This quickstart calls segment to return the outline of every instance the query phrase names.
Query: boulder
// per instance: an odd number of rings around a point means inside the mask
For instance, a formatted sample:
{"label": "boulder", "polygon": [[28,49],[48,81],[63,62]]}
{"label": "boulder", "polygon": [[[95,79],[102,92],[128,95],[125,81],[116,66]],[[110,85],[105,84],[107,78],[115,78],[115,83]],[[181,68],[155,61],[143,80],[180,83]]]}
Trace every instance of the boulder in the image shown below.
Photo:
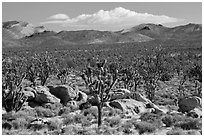
{"label": "boulder", "polygon": [[60,102],[60,99],[59,99],[53,95],[49,92],[49,88],[48,88],[45,86],[38,86],[35,88],[36,92],[35,102],[39,103],[40,104],[47,103],[51,103]]}
{"label": "boulder", "polygon": [[131,93],[131,98],[137,101],[145,103],[147,108],[154,108],[155,110],[154,114],[155,113],[167,113],[168,111],[169,110],[165,110],[160,108],[156,105],[153,103],[148,99],[144,96],[139,93]]}
{"label": "boulder", "polygon": [[7,114],[6,110],[2,109],[2,115]]}
{"label": "boulder", "polygon": [[201,98],[194,96],[191,97],[187,97],[181,98],[178,100],[178,107],[179,107],[178,111],[183,113],[186,112],[188,113],[189,112],[195,108],[202,108],[202,106],[201,101],[202,103]]}
{"label": "boulder", "polygon": [[77,97],[73,100],[77,101],[78,106],[79,105],[83,103],[87,102],[88,97],[87,94],[83,93],[85,92],[79,91],[78,92]]}
{"label": "boulder", "polygon": [[142,102],[134,100],[135,99],[117,99],[119,100],[115,100],[109,103],[109,104],[111,107],[119,109],[126,113],[126,114],[131,115],[136,115],[141,113],[150,112],[153,110],[150,108],[146,108],[146,104]]}
{"label": "boulder", "polygon": [[88,98],[87,96],[87,101],[84,103],[79,104],[79,109],[81,110],[89,108],[92,106],[98,106],[99,104],[99,100],[100,100],[98,96],[89,96]]}
{"label": "boulder", "polygon": [[112,91],[108,94],[110,94],[110,100],[113,101],[111,100],[124,99],[128,99],[131,93],[129,90],[122,88],[120,89],[116,89]]}
{"label": "boulder", "polygon": [[25,87],[22,92],[23,92],[26,97],[27,97],[27,98],[28,103],[29,101],[33,101],[35,98],[36,94],[36,90],[30,87]]}
{"label": "boulder", "polygon": [[139,93],[131,93],[131,98],[141,102],[148,103],[152,102],[144,96]]}
{"label": "boulder", "polygon": [[50,93],[60,99],[60,103],[62,103],[64,105],[68,104],[66,103],[72,100],[77,97],[77,91],[76,91],[71,87],[67,85],[60,85],[55,87],[53,86],[48,86],[49,90],[50,88]]}
{"label": "boulder", "polygon": [[153,112],[157,114],[160,113],[166,114],[169,110],[166,109],[162,109],[160,108],[156,105],[155,104],[150,102],[151,103],[146,104],[146,107],[149,108],[154,108],[155,111]]}
{"label": "boulder", "polygon": [[77,102],[73,100],[74,101],[69,101],[67,104],[72,107],[74,108],[78,108],[78,106]]}
{"label": "boulder", "polygon": [[194,108],[194,109],[190,111],[187,115],[188,116],[190,116],[194,118],[202,118],[202,110],[199,108]]}

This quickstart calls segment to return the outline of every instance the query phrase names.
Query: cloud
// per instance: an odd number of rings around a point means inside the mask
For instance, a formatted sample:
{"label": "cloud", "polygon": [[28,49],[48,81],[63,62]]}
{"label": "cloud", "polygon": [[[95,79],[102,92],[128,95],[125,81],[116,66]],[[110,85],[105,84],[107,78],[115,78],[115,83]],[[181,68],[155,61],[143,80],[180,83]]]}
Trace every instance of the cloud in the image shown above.
{"label": "cloud", "polygon": [[[152,23],[159,24],[172,23],[177,22],[182,20],[180,19],[179,19],[171,17],[164,15],[155,15],[147,13],[138,13],[134,11],[131,11],[127,9],[120,7],[119,7],[109,11],[100,10],[97,12],[93,14],[83,14],[73,18],[69,18],[67,15],[61,14],[54,15],[48,18],[53,20],[42,22],[42,24],[59,24],[62,26],[60,27],[65,27],[70,30],[89,29],[108,30],[119,30],[125,28],[134,26],[143,23]],[[63,18],[65,20],[59,20]]]}
{"label": "cloud", "polygon": [[69,19],[69,16],[65,14],[56,14],[54,15],[49,17],[46,19],[55,20],[64,20]]}

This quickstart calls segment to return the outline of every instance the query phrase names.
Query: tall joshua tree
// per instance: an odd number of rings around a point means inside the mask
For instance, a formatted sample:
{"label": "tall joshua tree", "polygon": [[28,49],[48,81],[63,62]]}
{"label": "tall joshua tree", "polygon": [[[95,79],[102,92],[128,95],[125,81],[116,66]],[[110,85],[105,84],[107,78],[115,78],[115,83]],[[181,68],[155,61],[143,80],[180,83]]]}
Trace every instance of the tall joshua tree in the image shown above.
{"label": "tall joshua tree", "polygon": [[96,62],[96,64],[95,66],[91,66],[89,62],[86,68],[81,76],[89,89],[90,93],[94,98],[97,103],[98,113],[98,127],[100,127],[102,123],[102,110],[105,102],[109,101],[110,98],[109,97],[111,89],[113,88],[118,79],[118,72],[117,67],[114,63],[107,65],[107,61],[105,59],[99,62]]}

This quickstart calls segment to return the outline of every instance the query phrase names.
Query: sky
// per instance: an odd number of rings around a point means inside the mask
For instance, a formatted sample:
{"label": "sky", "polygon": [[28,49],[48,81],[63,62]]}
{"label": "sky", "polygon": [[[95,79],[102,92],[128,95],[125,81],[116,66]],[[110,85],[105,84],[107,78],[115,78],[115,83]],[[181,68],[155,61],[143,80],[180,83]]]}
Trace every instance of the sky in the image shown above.
{"label": "sky", "polygon": [[184,25],[189,23],[193,23],[202,24],[202,2],[137,2],[75,2],[29,2],[2,2],[2,22],[13,20],[21,21],[25,21],[37,26],[42,25],[51,30],[57,31],[66,30],[76,30],[91,29],[102,30],[115,31],[128,28],[144,23],[150,23],[161,24],[168,27],[172,27],[180,25]]}

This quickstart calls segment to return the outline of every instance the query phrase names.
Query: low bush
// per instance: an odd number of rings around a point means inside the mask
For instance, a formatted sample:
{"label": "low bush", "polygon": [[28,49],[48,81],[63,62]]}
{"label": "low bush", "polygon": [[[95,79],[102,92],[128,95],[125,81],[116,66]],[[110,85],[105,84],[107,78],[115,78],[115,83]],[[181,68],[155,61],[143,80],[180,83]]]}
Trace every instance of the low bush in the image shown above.
{"label": "low bush", "polygon": [[110,109],[106,110],[103,114],[103,116],[111,117],[114,116],[122,115],[122,111],[118,109]]}
{"label": "low bush", "polygon": [[87,116],[86,114],[86,119],[90,121],[91,121],[95,118],[92,114],[88,114]]}
{"label": "low bush", "polygon": [[177,122],[175,125],[175,127],[179,127],[185,130],[196,129],[202,129],[202,124],[200,120],[201,119],[197,119],[189,118],[184,121]]}
{"label": "low bush", "polygon": [[154,124],[143,121],[139,122],[137,122],[133,123],[133,124],[136,130],[137,129],[139,133],[140,134],[144,134],[146,132],[152,133],[153,132],[156,130],[156,126]]}
{"label": "low bush", "polygon": [[106,118],[106,121],[108,124],[109,125],[112,127],[117,126],[121,123],[121,119],[120,116],[115,116],[117,117]]}
{"label": "low bush", "polygon": [[115,135],[119,134],[117,130],[114,128],[112,128],[106,125],[104,125],[100,127],[101,128],[97,130],[99,131],[96,130],[96,134],[101,135],[99,134],[106,135]]}
{"label": "low bush", "polygon": [[33,125],[29,124],[28,126],[28,130],[29,129],[36,131],[37,131],[47,128],[47,125],[43,124],[31,124]]}
{"label": "low bush", "polygon": [[71,112],[73,112],[79,109],[78,108],[78,107],[70,103],[67,103],[66,107],[70,109]]}
{"label": "low bush", "polygon": [[63,124],[65,125],[69,125],[73,123],[74,123],[74,116],[69,114],[68,115],[64,115],[61,117],[65,118],[63,120]]}
{"label": "low bush", "polygon": [[41,107],[36,107],[35,110],[37,114],[38,117],[54,117],[55,115],[52,111],[52,110],[44,108],[40,106]]}
{"label": "low bush", "polygon": [[16,119],[15,115],[14,114],[9,112],[10,113],[2,114],[2,120],[5,121],[11,121]]}
{"label": "low bush", "polygon": [[76,134],[79,135],[89,135],[89,130],[84,128],[80,129],[79,129]]}
{"label": "low bush", "polygon": [[64,127],[61,132],[62,135],[75,135],[77,130],[73,125],[69,125],[65,127]]}
{"label": "low bush", "polygon": [[70,107],[64,107],[60,109],[58,113],[59,116],[68,114],[72,112]]}
{"label": "low bush", "polygon": [[55,116],[59,114],[59,112],[63,106],[61,103],[47,103],[43,105],[44,108],[49,109],[55,114]]}
{"label": "low bush", "polygon": [[160,80],[163,81],[170,81],[172,79],[173,75],[169,73],[164,73],[163,75],[162,73]]}
{"label": "low bush", "polygon": [[176,121],[176,119],[171,115],[167,115],[162,118],[162,122],[167,126],[165,127],[170,127],[174,125]]}
{"label": "low bush", "polygon": [[150,123],[154,123],[154,126],[159,127],[162,125],[161,116],[161,115],[151,113],[147,112],[149,113],[143,113],[140,117],[141,121],[147,122]]}
{"label": "low bush", "polygon": [[2,129],[4,129],[11,130],[12,126],[13,125],[8,122],[2,122]]}
{"label": "low bush", "polygon": [[35,109],[29,108],[22,108],[22,109],[14,114],[15,117],[18,118],[27,116],[32,117],[30,116],[35,117],[36,116],[36,112]]}
{"label": "low bush", "polygon": [[91,107],[89,108],[84,110],[83,113],[83,114],[85,117],[90,114],[93,116],[94,116],[95,119],[97,119],[98,115],[98,109],[95,107]]}
{"label": "low bush", "polygon": [[85,116],[80,114],[76,114],[75,116],[74,114],[74,122],[77,123],[82,123],[82,122],[85,118]]}
{"label": "low bush", "polygon": [[58,130],[54,130],[49,132],[49,135],[60,135],[61,134],[61,130],[59,128]]}
{"label": "low bush", "polygon": [[82,127],[87,127],[91,126],[92,122],[91,124],[91,121],[86,118],[83,119],[81,125],[82,123]]}
{"label": "low bush", "polygon": [[201,135],[201,131],[191,130],[186,132],[188,133],[186,134],[191,135]]}
{"label": "low bush", "polygon": [[16,129],[27,129],[29,125],[30,122],[25,119],[26,118],[20,117],[22,118],[17,118],[17,119],[11,122],[13,128]]}
{"label": "low bush", "polygon": [[131,134],[132,134],[132,130],[131,130],[133,126],[133,124],[131,122],[127,121],[124,123],[123,123],[121,127],[122,127],[122,129],[123,133],[128,135]]}
{"label": "low bush", "polygon": [[169,135],[186,135],[186,133],[183,129],[179,128],[173,128],[173,129],[167,132],[166,134]]}
{"label": "low bush", "polygon": [[48,130],[51,131],[57,130],[61,128],[62,124],[59,120],[55,119],[57,120],[53,120],[49,121],[48,126]]}

